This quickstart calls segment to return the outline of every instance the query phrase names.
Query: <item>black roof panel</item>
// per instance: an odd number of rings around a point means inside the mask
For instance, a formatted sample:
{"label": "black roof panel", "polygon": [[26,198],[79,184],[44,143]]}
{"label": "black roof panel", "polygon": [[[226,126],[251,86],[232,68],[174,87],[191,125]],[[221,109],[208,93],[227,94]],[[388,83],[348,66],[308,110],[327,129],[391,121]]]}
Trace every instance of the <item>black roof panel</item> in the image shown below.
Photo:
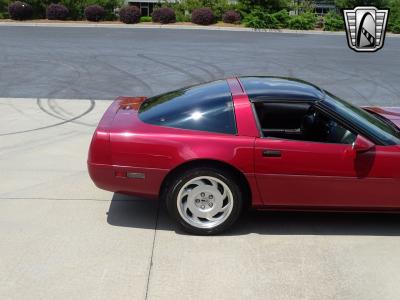
{"label": "black roof panel", "polygon": [[265,77],[260,76],[256,77],[238,77],[251,101],[286,100],[309,100],[318,101],[324,99],[324,92],[316,86],[310,83],[296,79],[276,77]]}

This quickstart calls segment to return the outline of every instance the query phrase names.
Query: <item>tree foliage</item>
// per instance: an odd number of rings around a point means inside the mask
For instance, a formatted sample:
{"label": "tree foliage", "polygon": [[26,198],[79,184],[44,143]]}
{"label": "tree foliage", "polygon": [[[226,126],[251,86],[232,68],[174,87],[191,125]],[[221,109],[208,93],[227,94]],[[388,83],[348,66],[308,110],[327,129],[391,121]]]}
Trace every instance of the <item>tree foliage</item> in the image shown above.
{"label": "tree foliage", "polygon": [[269,12],[275,12],[279,11],[283,9],[287,9],[288,10],[291,6],[293,2],[294,1],[288,0],[239,0],[239,4],[238,5],[240,10],[244,13],[248,13],[253,10],[257,8],[264,9],[262,10],[266,10]]}
{"label": "tree foliage", "polygon": [[349,8],[353,8],[357,6],[374,6],[380,9],[388,7],[389,4],[389,0],[335,0],[335,4],[338,8],[342,9]]}
{"label": "tree foliage", "polygon": [[[214,14],[217,20],[221,20],[223,15],[226,11],[231,10],[236,8],[236,4],[231,4],[226,0],[183,0],[179,2],[172,3],[167,0],[165,0],[160,4],[165,7],[170,7],[174,9],[176,13],[178,21],[186,21],[190,20],[190,14],[196,9],[204,7],[210,8]],[[187,18],[184,18],[186,14]]]}
{"label": "tree foliage", "polygon": [[5,18],[9,17],[8,16],[8,12],[7,11],[9,3],[9,1],[7,0],[0,0],[0,19]]}
{"label": "tree foliage", "polygon": [[[119,7],[123,4],[123,0],[23,0],[32,6],[33,12],[33,18],[46,18],[46,14],[47,8],[50,4],[61,4],[68,8],[69,12],[69,18],[75,20],[80,20],[84,19],[84,10],[87,6],[96,4],[102,6],[106,11],[106,20],[113,20],[117,18],[114,13],[114,9]],[[7,10],[9,3],[14,2],[11,0],[0,0],[0,17],[7,17]]]}
{"label": "tree foliage", "polygon": [[390,11],[388,23],[389,30],[391,30],[395,33],[400,33],[400,0],[391,0],[389,5],[390,7]]}

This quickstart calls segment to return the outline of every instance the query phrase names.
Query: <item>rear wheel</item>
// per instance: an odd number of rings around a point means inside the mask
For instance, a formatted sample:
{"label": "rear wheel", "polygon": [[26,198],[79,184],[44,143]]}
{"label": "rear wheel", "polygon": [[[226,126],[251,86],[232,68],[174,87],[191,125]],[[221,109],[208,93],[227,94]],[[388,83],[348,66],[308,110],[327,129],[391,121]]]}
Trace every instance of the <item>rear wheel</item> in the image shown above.
{"label": "rear wheel", "polygon": [[229,228],[238,218],[242,209],[242,193],[235,179],[227,172],[218,169],[210,168],[198,168],[186,171],[172,182],[167,192],[166,202],[169,213],[182,225],[185,230],[191,233],[203,235],[207,235],[219,233]]}

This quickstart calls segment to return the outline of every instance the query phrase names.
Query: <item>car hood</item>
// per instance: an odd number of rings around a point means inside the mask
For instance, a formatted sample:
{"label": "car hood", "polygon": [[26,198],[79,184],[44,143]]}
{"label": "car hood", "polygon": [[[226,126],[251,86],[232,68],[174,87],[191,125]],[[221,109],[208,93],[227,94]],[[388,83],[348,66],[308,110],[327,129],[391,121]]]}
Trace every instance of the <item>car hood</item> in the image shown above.
{"label": "car hood", "polygon": [[370,111],[376,113],[393,122],[396,126],[400,128],[400,107],[364,107],[365,110]]}

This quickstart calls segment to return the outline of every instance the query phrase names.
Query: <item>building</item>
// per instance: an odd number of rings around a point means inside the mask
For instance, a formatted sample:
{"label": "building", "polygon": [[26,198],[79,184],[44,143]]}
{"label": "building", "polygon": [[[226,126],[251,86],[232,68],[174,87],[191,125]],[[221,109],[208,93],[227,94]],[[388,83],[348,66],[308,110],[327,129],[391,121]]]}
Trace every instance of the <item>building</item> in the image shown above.
{"label": "building", "polygon": [[315,13],[318,15],[323,15],[331,11],[335,12],[339,11],[338,10],[335,4],[334,0],[316,0],[315,3]]}
{"label": "building", "polygon": [[[160,0],[125,0],[126,4],[137,6],[140,10],[142,16],[151,16],[151,15],[156,5],[166,1]],[[334,0],[315,0],[314,4],[315,6],[315,13],[318,15],[323,15],[331,11],[336,11],[337,9],[334,3]],[[180,0],[166,0],[171,3],[177,2]],[[231,3],[235,3],[239,0],[227,0]],[[300,4],[302,0],[293,0]]]}
{"label": "building", "polygon": [[[309,8],[312,6],[316,15],[321,16],[327,14],[327,13],[332,11],[334,12],[338,12],[338,10],[335,4],[335,0],[318,0],[310,1],[308,0],[307,2],[310,6]],[[294,4],[298,6],[297,7],[301,6],[302,2],[306,2],[306,1],[302,0],[294,0]],[[301,10],[300,8],[300,10],[296,10],[292,13],[297,14],[302,11]]]}
{"label": "building", "polygon": [[[142,16],[151,16],[152,13],[157,4],[159,4],[164,2],[166,1],[160,0],[125,0],[125,3],[131,5],[137,6],[140,10]],[[170,3],[178,2],[180,0],[166,0]],[[232,3],[236,3],[238,1],[236,0],[228,0],[228,2]]]}
{"label": "building", "polygon": [[[151,16],[155,6],[161,2],[158,0],[142,0],[144,1],[136,0],[126,0],[125,3],[129,5],[133,5],[139,8],[142,16]],[[175,2],[175,0],[171,1],[167,1],[170,2]]]}

